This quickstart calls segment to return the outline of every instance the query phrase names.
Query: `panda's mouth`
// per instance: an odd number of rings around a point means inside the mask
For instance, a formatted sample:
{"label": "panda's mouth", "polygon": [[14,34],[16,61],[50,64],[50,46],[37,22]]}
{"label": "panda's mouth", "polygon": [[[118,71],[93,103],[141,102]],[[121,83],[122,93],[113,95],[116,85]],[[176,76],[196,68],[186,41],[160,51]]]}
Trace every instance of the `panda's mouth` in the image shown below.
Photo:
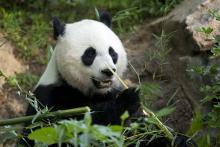
{"label": "panda's mouth", "polygon": [[112,80],[97,80],[99,79],[92,78],[92,81],[94,85],[98,88],[107,88],[111,86],[112,84]]}

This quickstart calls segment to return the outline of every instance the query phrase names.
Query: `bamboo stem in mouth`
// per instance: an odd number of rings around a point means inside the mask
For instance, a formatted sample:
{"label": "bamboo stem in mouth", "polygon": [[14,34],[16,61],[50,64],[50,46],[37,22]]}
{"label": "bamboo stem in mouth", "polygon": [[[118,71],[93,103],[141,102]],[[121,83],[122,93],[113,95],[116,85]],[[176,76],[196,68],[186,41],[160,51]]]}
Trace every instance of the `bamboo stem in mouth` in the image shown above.
{"label": "bamboo stem in mouth", "polygon": [[106,63],[105,63],[108,68],[115,76],[127,90],[128,88],[128,87],[124,82],[119,76],[116,72],[114,72],[110,66]]}

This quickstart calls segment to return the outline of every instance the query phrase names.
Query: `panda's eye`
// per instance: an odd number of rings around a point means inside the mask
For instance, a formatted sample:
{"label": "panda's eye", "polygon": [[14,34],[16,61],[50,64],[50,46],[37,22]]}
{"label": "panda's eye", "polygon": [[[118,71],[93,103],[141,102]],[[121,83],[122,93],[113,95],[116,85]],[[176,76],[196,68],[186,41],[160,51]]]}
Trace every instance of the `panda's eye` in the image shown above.
{"label": "panda's eye", "polygon": [[93,65],[92,64],[96,56],[96,50],[94,48],[90,47],[88,48],[87,48],[81,58],[83,63],[87,66]]}
{"label": "panda's eye", "polygon": [[113,64],[116,64],[118,59],[118,55],[112,47],[109,47],[109,53],[112,58],[113,62],[115,63]]}

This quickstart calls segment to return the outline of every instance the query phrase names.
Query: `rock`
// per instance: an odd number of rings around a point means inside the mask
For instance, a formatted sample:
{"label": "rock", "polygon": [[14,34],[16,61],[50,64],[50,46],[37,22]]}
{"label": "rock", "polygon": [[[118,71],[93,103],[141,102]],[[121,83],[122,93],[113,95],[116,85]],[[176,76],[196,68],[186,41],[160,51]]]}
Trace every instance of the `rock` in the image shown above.
{"label": "rock", "polygon": [[[190,120],[193,116],[194,111],[199,107],[201,98],[203,97],[199,89],[203,83],[202,78],[194,76],[191,78],[187,70],[189,67],[203,65],[207,60],[205,54],[204,56],[200,54],[200,47],[193,38],[192,33],[186,29],[186,20],[187,16],[191,15],[204,0],[185,0],[178,5],[166,16],[155,20],[149,23],[149,21],[139,27],[136,32],[130,35],[123,40],[125,46],[128,53],[129,60],[137,72],[142,83],[149,83],[153,82],[159,84],[161,87],[161,96],[154,100],[152,107],[155,109],[166,107],[168,102],[176,106],[176,111],[166,118],[167,125],[172,127],[181,132],[185,132],[190,124]],[[128,78],[132,80],[132,82],[138,83],[137,75],[132,68],[129,68],[130,71],[126,73]],[[149,98],[145,97],[147,102],[152,100]]]}
{"label": "rock", "polygon": [[[214,18],[216,17],[211,16],[209,12],[211,10],[216,10],[220,15],[220,1],[218,0],[207,0],[197,7],[196,11],[188,16],[187,15],[186,22],[187,28],[192,34],[195,41],[199,46],[201,51],[203,51],[210,50],[212,46],[216,43],[214,37],[218,35],[220,35],[220,21],[218,21]],[[202,27],[207,28],[207,27],[211,27],[213,30],[208,36],[203,33],[197,30]]]}

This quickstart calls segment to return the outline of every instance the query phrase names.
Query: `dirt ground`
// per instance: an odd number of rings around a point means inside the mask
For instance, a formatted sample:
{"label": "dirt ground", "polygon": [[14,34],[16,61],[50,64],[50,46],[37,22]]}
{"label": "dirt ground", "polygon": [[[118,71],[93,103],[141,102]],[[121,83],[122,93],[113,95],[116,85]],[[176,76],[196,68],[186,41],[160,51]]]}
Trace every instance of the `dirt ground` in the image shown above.
{"label": "dirt ground", "polygon": [[[7,85],[5,79],[2,77],[0,77],[0,119],[13,117],[18,116],[19,116],[24,113],[24,100],[23,100],[17,96],[17,90],[14,89],[8,86]],[[25,72],[28,66],[21,63],[21,61],[15,57],[14,52],[15,48],[11,43],[11,42],[5,39],[3,33],[0,33],[0,70],[8,77],[13,76],[17,73]]]}
{"label": "dirt ground", "polygon": [[[198,108],[198,104],[202,96],[199,90],[200,85],[203,81],[196,76],[194,77],[186,70],[194,65],[199,65],[204,59],[204,57],[200,55],[194,55],[194,51],[197,47],[189,33],[185,29],[185,25],[177,23],[171,23],[165,24],[164,22],[163,26],[156,26],[150,27],[147,25],[140,26],[138,30],[134,34],[129,34],[130,38],[124,38],[124,44],[127,50],[128,54],[129,61],[134,67],[139,74],[142,83],[151,82],[156,83],[160,85],[162,90],[162,94],[158,98],[154,100],[152,107],[155,110],[157,110],[167,106],[168,103],[176,108],[175,111],[163,120],[167,125],[175,129],[179,132],[186,132],[189,126],[194,113],[194,110]],[[171,37],[169,40],[165,49],[161,46],[157,47],[158,41],[152,34],[161,35],[162,27],[166,34],[171,33]],[[135,83],[139,83],[138,82],[137,76],[131,67],[126,77],[131,80]],[[170,48],[171,50],[168,55],[163,52]]]}

